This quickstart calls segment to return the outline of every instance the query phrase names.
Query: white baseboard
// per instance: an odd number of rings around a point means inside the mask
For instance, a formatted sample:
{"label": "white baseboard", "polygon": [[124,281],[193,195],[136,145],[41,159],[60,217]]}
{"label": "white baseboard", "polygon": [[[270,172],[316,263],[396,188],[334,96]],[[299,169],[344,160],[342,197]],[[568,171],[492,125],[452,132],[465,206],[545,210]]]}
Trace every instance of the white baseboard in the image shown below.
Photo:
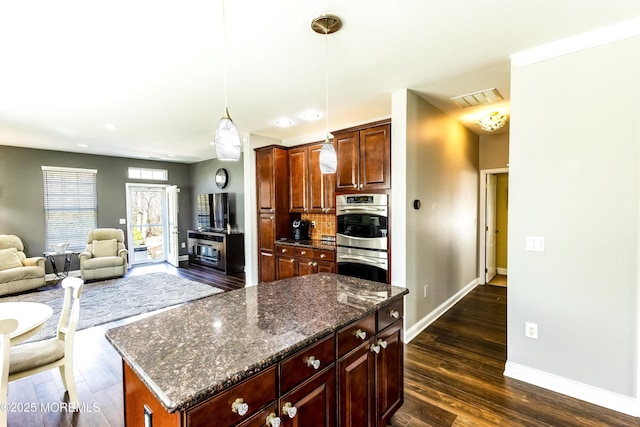
{"label": "white baseboard", "polygon": [[532,368],[507,361],[503,375],[512,378],[584,401],[636,417],[640,416],[640,407],[638,399],[622,395],[598,388],[572,380]]}
{"label": "white baseboard", "polygon": [[504,275],[508,275],[508,272],[507,268],[502,268],[498,267],[496,270],[497,274]]}
{"label": "white baseboard", "polygon": [[411,327],[405,331],[405,342],[408,343],[442,315],[478,285],[478,279],[476,278],[471,282],[419,321]]}

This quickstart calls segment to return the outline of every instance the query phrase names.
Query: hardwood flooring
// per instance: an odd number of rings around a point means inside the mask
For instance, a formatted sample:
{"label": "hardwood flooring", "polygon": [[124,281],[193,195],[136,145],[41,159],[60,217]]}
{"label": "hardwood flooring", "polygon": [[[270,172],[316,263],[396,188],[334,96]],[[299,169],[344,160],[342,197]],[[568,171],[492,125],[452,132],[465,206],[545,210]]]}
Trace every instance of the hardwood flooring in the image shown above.
{"label": "hardwood flooring", "polygon": [[[639,420],[502,376],[506,356],[506,289],[492,286],[479,286],[405,347],[405,403],[391,421],[392,427],[459,426],[640,426]],[[22,405],[23,411],[8,413],[9,427],[40,426],[97,426],[114,427],[123,425],[122,378],[121,359],[104,338],[105,330],[135,320],[139,317],[77,331],[74,356],[76,380],[82,406],[80,413],[67,413],[60,404],[66,398],[58,372],[54,370],[9,383],[9,402]],[[151,271],[165,271],[195,280],[208,281],[215,286],[231,288],[240,286],[243,277],[230,278],[207,269],[197,268],[174,269],[166,264],[132,268],[130,276]]]}

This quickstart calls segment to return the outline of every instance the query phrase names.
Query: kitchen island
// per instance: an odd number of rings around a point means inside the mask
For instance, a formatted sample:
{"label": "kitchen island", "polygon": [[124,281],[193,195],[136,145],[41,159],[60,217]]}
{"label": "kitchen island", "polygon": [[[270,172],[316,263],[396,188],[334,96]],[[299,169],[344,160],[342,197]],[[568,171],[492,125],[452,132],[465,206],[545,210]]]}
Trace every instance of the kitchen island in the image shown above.
{"label": "kitchen island", "polygon": [[384,425],[402,403],[403,364],[402,319],[407,289],[335,274],[315,274],[262,284],[201,299],[107,331],[106,337],[122,357],[126,426],[191,426],[208,425],[225,426],[294,425],[332,426],[339,425]]}

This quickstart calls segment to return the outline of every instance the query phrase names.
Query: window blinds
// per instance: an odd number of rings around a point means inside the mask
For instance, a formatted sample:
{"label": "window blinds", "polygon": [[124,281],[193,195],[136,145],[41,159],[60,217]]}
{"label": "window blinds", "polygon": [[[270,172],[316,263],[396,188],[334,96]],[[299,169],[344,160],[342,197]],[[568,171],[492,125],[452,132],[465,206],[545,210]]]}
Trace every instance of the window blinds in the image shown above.
{"label": "window blinds", "polygon": [[97,199],[96,182],[97,170],[42,166],[44,195],[45,228],[46,232],[45,243],[47,249],[53,244],[69,242],[69,249],[83,250],[86,245],[86,237],[88,231],[97,227]]}

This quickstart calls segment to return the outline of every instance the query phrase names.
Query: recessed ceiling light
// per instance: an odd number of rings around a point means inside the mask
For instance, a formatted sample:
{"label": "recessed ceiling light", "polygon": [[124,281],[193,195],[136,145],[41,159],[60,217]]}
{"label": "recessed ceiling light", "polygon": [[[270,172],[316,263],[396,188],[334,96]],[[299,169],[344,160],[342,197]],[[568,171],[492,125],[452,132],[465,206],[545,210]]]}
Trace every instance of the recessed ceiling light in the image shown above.
{"label": "recessed ceiling light", "polygon": [[315,111],[308,111],[301,114],[301,117],[305,120],[311,121],[319,119],[321,115],[319,112]]}
{"label": "recessed ceiling light", "polygon": [[104,123],[104,128],[111,131],[116,131],[120,128],[116,125],[111,123],[106,123],[105,125]]}
{"label": "recessed ceiling light", "polygon": [[288,127],[292,125],[293,123],[293,121],[289,119],[279,119],[275,121],[276,126],[283,127]]}

